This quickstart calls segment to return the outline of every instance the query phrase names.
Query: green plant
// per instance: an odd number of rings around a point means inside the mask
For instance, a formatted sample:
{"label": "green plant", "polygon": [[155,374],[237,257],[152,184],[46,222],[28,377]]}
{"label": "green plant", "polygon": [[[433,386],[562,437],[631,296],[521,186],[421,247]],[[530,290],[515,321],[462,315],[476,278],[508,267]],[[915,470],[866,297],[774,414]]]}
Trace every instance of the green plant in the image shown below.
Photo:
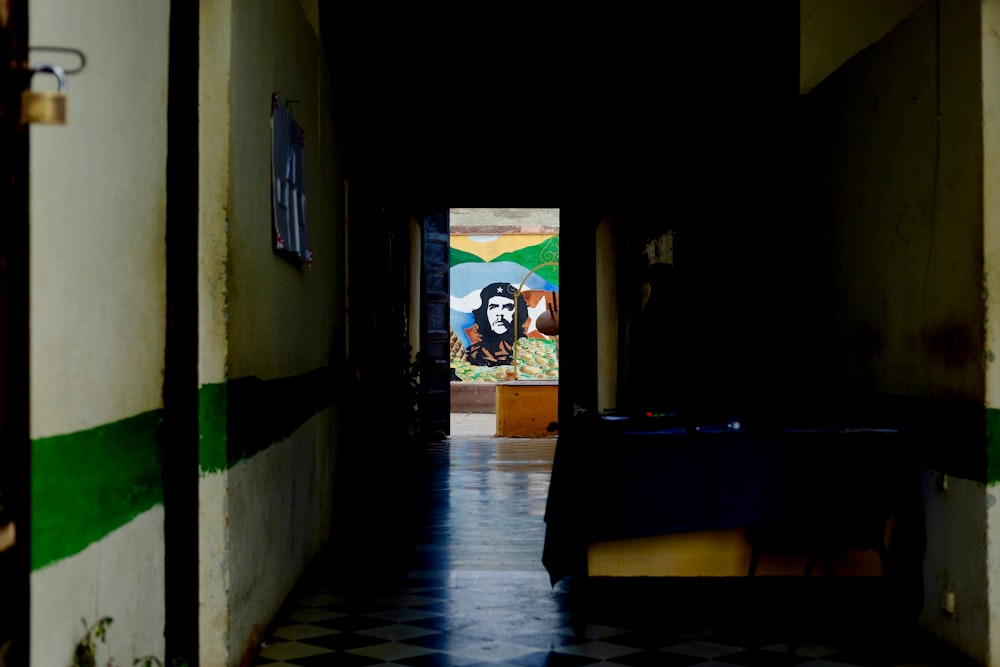
{"label": "green plant", "polygon": [[[85,618],[81,619],[84,629],[84,634],[77,644],[74,652],[73,667],[97,667],[95,639],[105,644],[107,631],[112,623],[112,617],[104,617],[89,626]],[[112,665],[109,659],[108,667]]]}
{"label": "green plant", "polygon": [[[141,667],[165,667],[163,661],[154,656],[145,656],[147,657],[137,658],[133,661],[133,665],[136,666],[141,665]],[[174,658],[169,662],[170,667],[188,667],[189,663],[185,659],[179,658]]]}
{"label": "green plant", "polygon": [[[85,630],[84,635],[76,645],[72,667],[97,667],[96,656],[96,639],[105,644],[108,629],[112,623],[112,617],[103,617],[92,625],[88,626],[86,619],[81,619]],[[133,665],[145,667],[165,667],[165,663],[154,655],[134,659]],[[170,667],[188,667],[189,663],[185,659],[175,658],[169,662]],[[108,658],[107,667],[114,667],[113,659]]]}

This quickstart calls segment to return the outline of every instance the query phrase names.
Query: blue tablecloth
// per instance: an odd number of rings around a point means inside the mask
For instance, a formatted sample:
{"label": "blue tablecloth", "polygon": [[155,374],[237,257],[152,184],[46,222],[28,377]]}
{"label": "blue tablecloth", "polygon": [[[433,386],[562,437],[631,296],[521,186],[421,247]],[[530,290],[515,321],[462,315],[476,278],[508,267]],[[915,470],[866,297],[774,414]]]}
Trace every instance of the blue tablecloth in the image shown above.
{"label": "blue tablecloth", "polygon": [[907,464],[902,436],[893,429],[850,429],[830,427],[777,429],[756,432],[740,429],[657,428],[627,420],[597,422],[560,435],[553,464],[546,515],[546,538],[543,559],[553,584],[568,574],[585,571],[586,547],[595,542],[696,531],[776,525],[795,526],[829,539],[868,548],[881,538],[887,516],[903,514],[904,523],[922,531],[922,519],[912,519],[921,509],[917,469]]}

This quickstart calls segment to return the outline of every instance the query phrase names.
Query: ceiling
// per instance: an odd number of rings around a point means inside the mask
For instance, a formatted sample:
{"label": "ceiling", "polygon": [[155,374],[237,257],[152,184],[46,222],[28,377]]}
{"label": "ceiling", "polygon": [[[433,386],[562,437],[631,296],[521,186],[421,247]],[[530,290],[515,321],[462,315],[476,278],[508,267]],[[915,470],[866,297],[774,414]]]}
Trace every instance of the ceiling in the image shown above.
{"label": "ceiling", "polygon": [[[621,199],[666,198],[687,209],[703,210],[692,218],[717,217],[758,205],[755,193],[776,180],[760,163],[788,161],[797,97],[812,89],[854,55],[880,39],[927,0],[800,0],[799,8],[785,3],[733,3],[724,9],[708,3],[675,3],[668,12],[574,10],[552,18],[469,12],[436,16],[432,10],[401,10],[409,15],[388,15],[338,3],[318,3],[318,19],[334,82],[332,106],[340,128],[348,178],[364,177],[396,192],[484,194],[480,197],[448,195],[448,201],[461,204],[517,201],[538,206],[561,206],[572,197],[586,199],[595,191],[618,190]],[[727,182],[725,198],[717,196],[718,182]]]}

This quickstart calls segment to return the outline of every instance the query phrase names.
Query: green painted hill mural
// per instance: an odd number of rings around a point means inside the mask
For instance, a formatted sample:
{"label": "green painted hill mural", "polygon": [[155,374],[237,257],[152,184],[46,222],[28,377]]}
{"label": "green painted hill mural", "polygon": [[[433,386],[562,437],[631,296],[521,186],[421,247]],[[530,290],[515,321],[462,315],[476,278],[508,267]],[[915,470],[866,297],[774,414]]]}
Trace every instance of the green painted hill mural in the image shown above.
{"label": "green painted hill mural", "polygon": [[[491,260],[494,262],[511,261],[529,269],[549,261],[558,260],[559,252],[559,237],[554,237],[544,242],[515,251],[502,254]],[[537,270],[537,274],[555,285],[559,285],[558,266],[547,266]]]}
{"label": "green painted hill mural", "polygon": [[[499,262],[508,261],[516,263],[529,269],[538,265],[558,258],[559,250],[559,241],[557,236],[544,242],[523,248],[516,251],[504,253],[494,258],[490,262]],[[450,266],[454,267],[464,263],[484,263],[484,260],[475,254],[452,247],[450,251]],[[538,270],[538,275],[558,286],[558,266],[547,266]]]}
{"label": "green painted hill mural", "polygon": [[[501,234],[497,235],[452,235],[450,245],[451,365],[454,381],[481,382],[505,382],[513,375],[520,379],[558,380],[558,337],[544,334],[535,327],[536,319],[554,303],[559,290],[558,277],[559,240],[557,235],[533,234]],[[519,296],[513,297],[482,292],[487,287],[501,290],[522,290]],[[514,344],[514,314],[516,308],[522,333]],[[515,356],[518,364],[511,364]],[[552,266],[539,266],[551,262]]]}
{"label": "green painted hill mural", "polygon": [[463,263],[482,263],[483,259],[474,254],[452,247],[450,250],[450,268]]}

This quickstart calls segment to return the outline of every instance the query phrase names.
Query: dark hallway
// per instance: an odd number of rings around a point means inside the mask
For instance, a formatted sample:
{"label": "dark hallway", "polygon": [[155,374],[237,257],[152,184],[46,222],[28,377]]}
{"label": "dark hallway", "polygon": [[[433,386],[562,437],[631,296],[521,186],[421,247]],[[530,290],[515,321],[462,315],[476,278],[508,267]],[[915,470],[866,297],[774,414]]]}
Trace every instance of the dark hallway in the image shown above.
{"label": "dark hallway", "polygon": [[360,497],[356,506],[369,523],[351,540],[340,539],[344,552],[323,555],[306,574],[265,637],[255,665],[409,665],[413,667],[512,665],[525,667],[565,665],[854,667],[958,667],[963,662],[930,646],[911,629],[886,627],[885,600],[877,579],[838,577],[733,579],[726,578],[563,580],[553,588],[541,563],[545,508],[555,439],[521,439],[468,435],[458,428],[448,441],[431,445],[396,468],[396,492],[364,509],[366,501]]}
{"label": "dark hallway", "polygon": [[[0,122],[5,226],[0,243],[0,666],[65,667],[111,618],[115,629],[96,644],[96,664],[249,665],[662,665],[959,666],[923,638],[934,636],[986,666],[1000,662],[1000,374],[1000,185],[1000,2],[673,3],[667,7],[508,11],[332,3],[321,0],[119,1],[0,0]],[[451,328],[451,208],[494,202],[558,209],[560,345],[557,445],[448,433],[449,358],[466,327]],[[854,535],[854,517],[868,552],[901,543],[905,577],[779,576],[755,568],[754,546],[807,546],[805,560]],[[750,548],[729,575],[597,567],[601,546],[648,538],[660,563],[693,534],[703,552],[682,554],[699,567],[723,554],[717,536]],[[38,95],[68,104],[60,126],[22,121],[22,103]],[[898,434],[882,449],[841,446],[843,434]],[[545,558],[559,533],[573,556],[566,578]],[[598,533],[585,524],[607,516],[628,531]],[[494,302],[512,309],[510,331],[524,326],[516,297]],[[881,503],[906,475],[907,502]],[[622,427],[620,441],[592,427],[603,418]],[[705,433],[674,431],[673,415]],[[557,528],[563,507],[581,519]]]}

